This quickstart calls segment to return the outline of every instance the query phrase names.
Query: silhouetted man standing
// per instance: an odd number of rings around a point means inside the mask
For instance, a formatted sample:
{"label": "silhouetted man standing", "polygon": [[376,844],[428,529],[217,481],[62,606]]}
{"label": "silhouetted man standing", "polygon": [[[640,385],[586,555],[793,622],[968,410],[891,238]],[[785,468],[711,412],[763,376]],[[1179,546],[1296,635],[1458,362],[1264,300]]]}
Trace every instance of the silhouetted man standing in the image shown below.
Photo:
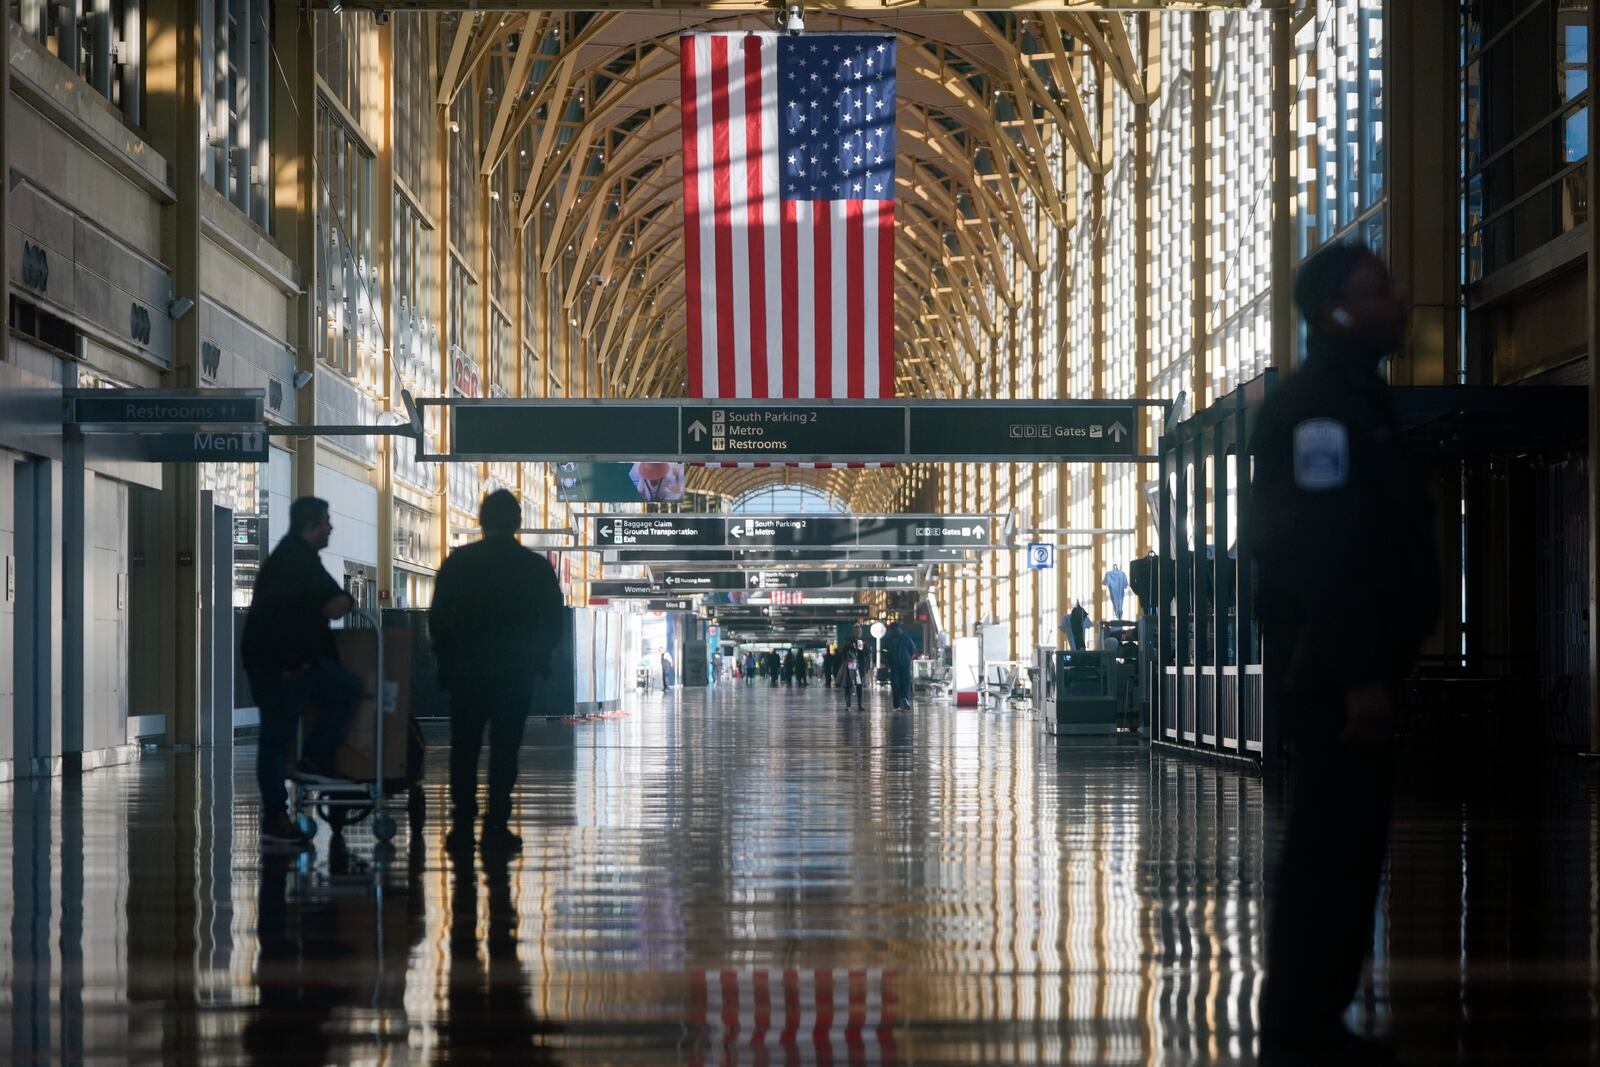
{"label": "silhouetted man standing", "polygon": [[261,715],[256,770],[262,805],[260,836],[264,842],[302,843],[309,839],[298,830],[287,811],[287,763],[305,707],[313,703],[318,709],[317,723],[302,745],[296,777],[309,782],[327,782],[336,778],[331,766],[335,751],[346,732],[362,693],[361,681],[340,665],[329,623],[352,610],[354,601],[320,563],[319,552],[328,545],[333,530],[327,500],[304,496],[291,503],[288,531],[260,568],[241,637],[241,659]]}
{"label": "silhouetted man standing", "polygon": [[456,850],[470,845],[477,808],[477,768],[486,724],[490,731],[488,799],[481,840],[486,851],[515,851],[522,842],[509,826],[520,746],[537,679],[548,676],[565,617],[561,589],[553,569],[544,557],[522,546],[515,536],[521,524],[520,506],[511,492],[502,489],[485,497],[479,512],[484,539],[452,551],[439,571],[428,621],[442,684],[450,696],[451,720],[450,786],[453,823],[446,846]]}
{"label": "silhouetted man standing", "polygon": [[1377,1052],[1346,1031],[1340,1019],[1355,990],[1371,939],[1375,899],[1386,847],[1391,801],[1392,733],[1397,684],[1437,619],[1439,580],[1424,482],[1400,443],[1397,419],[1378,366],[1402,341],[1408,311],[1383,262],[1363,247],[1340,245],[1318,252],[1298,272],[1294,295],[1308,325],[1308,358],[1264,404],[1252,442],[1255,465],[1245,536],[1256,558],[1270,711],[1280,716],[1295,746],[1293,795],[1269,928],[1268,969],[1262,1003],[1263,1062],[1372,1063]]}

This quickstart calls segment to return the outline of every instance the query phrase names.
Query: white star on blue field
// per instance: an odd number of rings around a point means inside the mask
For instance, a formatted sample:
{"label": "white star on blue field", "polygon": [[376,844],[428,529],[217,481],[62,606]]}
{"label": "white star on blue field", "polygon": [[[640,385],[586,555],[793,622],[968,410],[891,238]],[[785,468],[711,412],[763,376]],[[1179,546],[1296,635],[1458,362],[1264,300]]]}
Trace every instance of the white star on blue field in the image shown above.
{"label": "white star on blue field", "polygon": [[891,36],[831,34],[780,38],[778,60],[779,115],[783,198],[797,200],[894,199],[895,43]]}

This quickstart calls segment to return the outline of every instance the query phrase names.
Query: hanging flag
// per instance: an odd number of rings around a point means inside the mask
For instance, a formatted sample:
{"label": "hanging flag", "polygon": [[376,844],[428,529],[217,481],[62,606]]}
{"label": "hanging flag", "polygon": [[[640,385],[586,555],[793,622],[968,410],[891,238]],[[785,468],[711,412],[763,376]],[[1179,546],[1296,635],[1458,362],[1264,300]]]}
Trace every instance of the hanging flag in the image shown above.
{"label": "hanging flag", "polygon": [[782,34],[735,32],[681,37],[684,225],[689,394],[706,398],[880,398],[894,395],[893,339],[895,120],[895,37],[891,34]]}

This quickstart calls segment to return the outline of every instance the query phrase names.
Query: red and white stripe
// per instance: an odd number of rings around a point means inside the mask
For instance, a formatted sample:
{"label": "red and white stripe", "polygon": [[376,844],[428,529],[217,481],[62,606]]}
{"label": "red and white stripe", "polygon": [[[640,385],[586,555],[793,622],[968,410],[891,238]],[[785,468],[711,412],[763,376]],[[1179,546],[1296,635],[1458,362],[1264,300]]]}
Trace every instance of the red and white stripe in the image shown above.
{"label": "red and white stripe", "polygon": [[689,34],[680,38],[683,142],[683,186],[689,395],[719,399],[887,398],[894,396],[894,205],[892,200],[784,200],[780,194],[777,34]]}
{"label": "red and white stripe", "polygon": [[697,973],[694,978],[695,1015],[707,1034],[701,1050],[735,1047],[786,1050],[785,1062],[869,1064],[897,1063],[893,1029],[895,1021],[895,972],[878,969],[819,970],[790,969],[782,971],[725,969]]}

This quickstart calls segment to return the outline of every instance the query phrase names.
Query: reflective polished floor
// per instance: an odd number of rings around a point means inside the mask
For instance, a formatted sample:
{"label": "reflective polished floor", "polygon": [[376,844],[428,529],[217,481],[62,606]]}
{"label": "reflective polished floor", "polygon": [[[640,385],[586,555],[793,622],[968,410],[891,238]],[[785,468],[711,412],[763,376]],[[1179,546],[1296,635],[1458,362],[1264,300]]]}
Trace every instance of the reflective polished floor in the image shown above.
{"label": "reflective polished floor", "polygon": [[[323,828],[312,854],[260,849],[250,746],[223,753],[147,752],[140,762],[79,777],[0,785],[0,861],[12,884],[0,893],[0,1063],[216,1064],[1188,1064],[1253,1062],[1268,873],[1281,812],[1278,784],[1111,740],[1055,743],[1023,712],[978,712],[931,703],[897,716],[876,693],[865,714],[841,713],[834,691],[734,687],[671,698],[638,695],[619,718],[530,726],[516,801],[524,853],[508,862],[456,863],[442,851],[443,736],[432,730],[425,800],[433,817],[412,832],[402,798],[392,857],[359,825],[335,842]],[[1350,1017],[1358,1028],[1392,1035],[1402,1063],[1575,1064],[1600,1060],[1600,880],[1594,767],[1571,758],[1510,770],[1491,761],[1425,761],[1404,773],[1370,979]]]}

